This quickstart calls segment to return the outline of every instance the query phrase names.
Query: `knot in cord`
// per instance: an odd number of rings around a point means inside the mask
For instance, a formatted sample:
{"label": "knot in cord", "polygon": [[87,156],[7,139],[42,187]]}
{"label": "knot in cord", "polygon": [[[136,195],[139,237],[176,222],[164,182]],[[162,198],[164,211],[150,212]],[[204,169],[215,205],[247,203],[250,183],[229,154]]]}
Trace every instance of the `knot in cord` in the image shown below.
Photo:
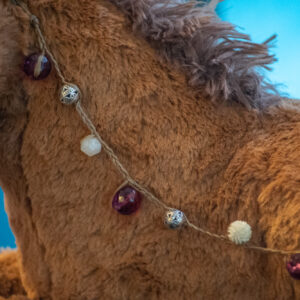
{"label": "knot in cord", "polygon": [[32,25],[39,25],[39,19],[34,15],[30,15],[30,21]]}

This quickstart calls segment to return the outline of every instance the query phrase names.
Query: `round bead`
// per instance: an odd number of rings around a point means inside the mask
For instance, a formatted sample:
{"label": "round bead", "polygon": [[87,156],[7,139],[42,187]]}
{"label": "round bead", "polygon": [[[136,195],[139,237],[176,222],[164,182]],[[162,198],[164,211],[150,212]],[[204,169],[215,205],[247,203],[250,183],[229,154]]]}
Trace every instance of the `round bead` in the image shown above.
{"label": "round bead", "polygon": [[125,215],[129,215],[135,213],[139,208],[141,204],[141,194],[131,186],[127,185],[119,189],[114,196],[112,202],[112,206],[115,210],[121,214]]}
{"label": "round bead", "polygon": [[291,277],[295,279],[300,280],[300,254],[295,254],[291,256],[289,261],[286,264],[287,269]]}
{"label": "round bead", "polygon": [[90,157],[96,155],[101,152],[101,148],[102,148],[100,141],[93,135],[89,135],[87,136],[81,140],[81,151],[83,152]]}
{"label": "round bead", "polygon": [[183,212],[179,210],[173,209],[175,210],[170,210],[166,212],[165,219],[165,223],[169,229],[176,229],[181,227],[185,222],[185,216]]}
{"label": "round bead", "polygon": [[47,56],[40,54],[35,53],[26,57],[24,63],[23,69],[26,75],[30,77],[35,80],[39,80],[43,79],[47,77],[51,71],[51,63]]}
{"label": "round bead", "polygon": [[70,105],[76,103],[80,98],[80,89],[74,84],[66,84],[62,87],[60,97],[60,101],[64,104]]}
{"label": "round bead", "polygon": [[247,242],[251,239],[252,233],[252,232],[251,228],[249,224],[243,221],[233,221],[228,228],[228,237],[233,243],[238,244],[243,244]]}

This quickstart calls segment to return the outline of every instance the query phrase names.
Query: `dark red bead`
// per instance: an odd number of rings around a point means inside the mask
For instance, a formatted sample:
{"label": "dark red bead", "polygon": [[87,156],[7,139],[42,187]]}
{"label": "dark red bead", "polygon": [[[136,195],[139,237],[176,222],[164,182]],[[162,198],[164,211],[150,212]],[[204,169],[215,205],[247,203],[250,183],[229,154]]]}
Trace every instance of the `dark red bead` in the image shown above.
{"label": "dark red bead", "polygon": [[30,55],[25,58],[23,70],[28,76],[35,80],[39,80],[43,79],[47,77],[51,71],[51,63],[47,56],[40,54],[35,53]]}
{"label": "dark red bead", "polygon": [[286,264],[287,269],[290,275],[295,279],[300,280],[300,254],[295,254],[291,256],[289,261]]}
{"label": "dark red bead", "polygon": [[141,194],[136,190],[130,186],[127,185],[118,190],[116,194],[114,195],[112,203],[112,207],[121,214],[125,215],[129,215],[135,212],[139,209],[141,202]]}

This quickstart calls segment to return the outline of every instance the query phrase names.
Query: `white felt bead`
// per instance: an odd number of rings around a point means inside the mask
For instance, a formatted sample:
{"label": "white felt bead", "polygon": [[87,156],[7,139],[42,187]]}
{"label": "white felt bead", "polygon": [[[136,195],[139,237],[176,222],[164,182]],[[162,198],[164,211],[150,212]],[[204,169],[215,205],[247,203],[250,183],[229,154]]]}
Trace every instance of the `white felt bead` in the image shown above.
{"label": "white felt bead", "polygon": [[252,235],[252,231],[250,225],[244,221],[235,221],[231,223],[228,229],[228,238],[233,242],[236,244],[242,244],[246,243],[250,240]]}
{"label": "white felt bead", "polygon": [[97,138],[93,135],[89,135],[87,136],[81,140],[81,151],[85,153],[85,154],[89,156],[93,156],[99,153],[100,153],[102,147],[101,144]]}

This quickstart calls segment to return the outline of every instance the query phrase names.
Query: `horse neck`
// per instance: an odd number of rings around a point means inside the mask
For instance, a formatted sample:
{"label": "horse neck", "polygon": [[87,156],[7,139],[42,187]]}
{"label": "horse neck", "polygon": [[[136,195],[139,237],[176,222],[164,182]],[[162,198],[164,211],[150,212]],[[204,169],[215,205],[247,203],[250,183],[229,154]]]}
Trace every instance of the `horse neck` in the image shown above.
{"label": "horse neck", "polygon": [[[68,2],[68,7],[64,7],[63,1],[53,1],[49,10],[49,2],[40,4],[32,1],[32,10],[39,18],[47,40],[67,80],[78,84],[83,94],[82,102],[103,138],[113,149],[133,177],[148,186],[159,195],[165,195],[172,205],[180,207],[181,195],[181,185],[186,185],[185,191],[190,190],[200,200],[205,202],[220,183],[225,169],[236,150],[252,136],[252,129],[260,126],[255,114],[237,105],[214,105],[203,93],[189,88],[183,74],[160,59],[153,49],[143,40],[132,33],[129,22],[116,8],[105,1],[85,1],[85,11],[80,10],[80,1]],[[64,210],[54,210],[71,199],[67,205],[81,207],[94,205],[86,199],[91,195],[101,194],[101,198],[108,198],[121,179],[119,173],[109,170],[112,166],[101,153],[100,161],[86,158],[80,151],[79,140],[89,133],[72,107],[63,106],[58,99],[59,81],[54,71],[45,81],[33,82],[24,77],[23,86],[15,85],[19,92],[10,96],[3,109],[6,113],[4,120],[8,120],[7,111],[12,100],[19,107],[23,107],[20,116],[13,115],[2,128],[0,138],[1,160],[6,166],[0,170],[1,183],[9,197],[7,203],[11,224],[23,257],[32,257],[32,248],[37,247],[35,260],[25,259],[23,263],[29,278],[37,287],[42,281],[45,286],[49,279],[37,278],[35,270],[44,264],[44,251],[39,233],[46,239],[51,235],[48,224],[40,221],[48,215],[60,214],[59,221],[64,219]],[[28,54],[35,49],[36,40],[25,17],[20,10],[15,9],[15,15],[23,29],[22,42],[9,48],[9,52]],[[37,220],[33,221],[32,212],[38,212]],[[74,183],[80,181],[81,194]],[[99,173],[103,180],[98,184]],[[26,110],[24,104],[28,98]],[[30,248],[27,244],[30,236]],[[69,246],[62,241],[63,246]]]}
{"label": "horse neck", "polygon": [[[220,140],[230,144],[229,148],[231,153],[253,125],[253,114],[238,106],[216,106],[199,91],[191,90],[187,85],[184,75],[171,66],[161,60],[146,42],[132,33],[128,20],[112,5],[104,1],[90,1],[85,4],[85,15],[78,8],[79,3],[71,3],[72,16],[66,17],[63,1],[53,1],[49,12],[49,3],[42,3],[30,1],[32,11],[39,17],[49,44],[68,79],[72,80],[82,88],[84,96],[83,102],[100,129],[112,144],[120,139],[111,129],[111,125],[123,129],[128,135],[133,134],[133,128],[144,127],[143,123],[150,125],[148,131],[158,126],[162,129],[161,133],[168,132],[182,140],[183,144],[189,145],[191,137],[195,137],[193,144],[198,147],[204,159],[207,154],[224,148]],[[50,126],[56,122],[57,117],[49,118],[48,107],[59,113],[65,124],[72,122],[73,115],[57,101],[58,80],[53,71],[51,77],[43,82],[31,82],[25,78],[24,89],[31,99],[28,107],[29,115],[38,116]],[[11,130],[2,130],[3,151],[8,151],[1,156],[7,165],[6,171],[17,161],[21,147],[21,137],[26,121],[23,93],[19,92],[10,96],[12,100],[6,101],[8,107],[13,100],[17,107],[22,106],[22,117],[11,118],[7,126]],[[22,37],[23,54],[28,54],[29,48],[34,48],[35,38],[28,24],[24,24],[24,16],[19,8],[15,8],[14,12],[25,32]],[[36,129],[44,126],[37,120]],[[143,133],[137,133],[134,139],[138,140],[138,135]],[[45,104],[45,94],[49,95]],[[130,123],[123,121],[131,118]],[[15,49],[15,54],[19,53],[19,49]],[[77,22],[70,22],[70,17]],[[211,145],[220,146],[213,149]],[[14,158],[9,158],[14,153]],[[2,177],[7,177],[5,172]]]}

